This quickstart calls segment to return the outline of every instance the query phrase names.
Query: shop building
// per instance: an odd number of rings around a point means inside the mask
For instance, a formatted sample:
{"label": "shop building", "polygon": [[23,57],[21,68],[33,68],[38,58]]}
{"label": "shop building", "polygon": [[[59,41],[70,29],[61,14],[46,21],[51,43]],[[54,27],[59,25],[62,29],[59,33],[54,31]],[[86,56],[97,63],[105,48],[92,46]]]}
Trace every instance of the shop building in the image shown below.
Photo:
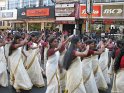
{"label": "shop building", "polygon": [[45,6],[43,7],[29,8],[25,8],[17,9],[18,14],[17,17],[17,21],[13,21],[14,24],[15,22],[14,28],[18,29],[21,28],[25,29],[29,31],[35,30],[38,31],[44,29],[50,29],[54,26],[55,18],[55,11],[54,13],[55,9],[54,6]]}
{"label": "shop building", "polygon": [[[100,30],[104,32],[109,32],[112,27],[114,27],[114,29],[118,29],[122,31],[122,30],[124,27],[124,2],[122,3],[97,3],[93,4],[93,12],[91,18],[91,25],[92,23],[91,27],[92,26],[91,30],[98,31]],[[85,31],[86,26],[86,22],[88,15],[86,13],[86,5],[84,4],[80,4],[80,19],[84,19],[84,23],[82,25],[82,31]]]}
{"label": "shop building", "polygon": [[55,4],[51,2],[53,1],[49,0],[6,0],[6,7],[8,10],[18,8],[27,8],[31,7],[29,8],[34,7],[47,6],[52,6]]}
{"label": "shop building", "polygon": [[[0,19],[0,30],[9,29],[11,28],[11,26],[9,22],[8,21],[4,21]],[[0,0],[0,11],[1,11],[5,10],[6,8],[6,1],[4,0]],[[2,15],[3,14],[0,14],[0,18]],[[2,12],[0,12],[0,13],[1,13]]]}
{"label": "shop building", "polygon": [[53,4],[52,0],[6,0],[6,9],[9,10],[17,9],[17,18],[16,20],[8,19],[11,24],[12,29],[16,30],[22,28],[20,29],[31,30],[39,30],[43,29],[48,28],[48,29],[53,27],[53,22],[55,22],[54,11],[55,10],[54,7],[54,2]]}
{"label": "shop building", "polygon": [[78,26],[80,27],[78,27],[79,29],[77,30],[81,29],[81,25],[80,24],[82,24],[81,19],[79,22],[79,9],[80,3],[79,5],[79,0],[56,0],[55,11],[56,23],[58,26],[60,31],[68,31],[69,33],[73,33],[73,31],[75,28],[75,24],[79,24]]}

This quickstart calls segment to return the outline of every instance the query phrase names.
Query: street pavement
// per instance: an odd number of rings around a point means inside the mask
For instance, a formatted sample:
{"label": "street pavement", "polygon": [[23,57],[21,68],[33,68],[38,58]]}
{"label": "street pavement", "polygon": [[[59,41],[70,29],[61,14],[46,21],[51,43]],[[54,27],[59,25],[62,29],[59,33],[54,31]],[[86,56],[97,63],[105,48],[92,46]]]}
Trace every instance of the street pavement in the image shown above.
{"label": "street pavement", "polygon": [[[42,88],[33,87],[32,90],[28,91],[23,91],[20,93],[45,93],[46,89],[46,86]],[[0,87],[0,93],[16,93],[16,92],[13,88],[12,86],[8,86],[7,88]],[[99,93],[111,93],[111,89],[112,85],[109,85],[109,89],[105,91],[99,91]],[[46,78],[45,81],[46,83]]]}

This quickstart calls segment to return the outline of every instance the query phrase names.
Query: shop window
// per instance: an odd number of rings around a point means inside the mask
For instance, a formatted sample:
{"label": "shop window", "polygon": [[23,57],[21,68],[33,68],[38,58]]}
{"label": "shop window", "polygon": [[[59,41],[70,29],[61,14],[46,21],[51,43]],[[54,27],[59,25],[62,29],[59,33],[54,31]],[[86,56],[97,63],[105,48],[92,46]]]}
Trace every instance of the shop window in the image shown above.
{"label": "shop window", "polygon": [[45,23],[45,29],[47,29],[51,30],[55,29],[55,24],[53,23]]}
{"label": "shop window", "polygon": [[39,23],[29,23],[29,31],[40,31],[41,29],[41,24]]}

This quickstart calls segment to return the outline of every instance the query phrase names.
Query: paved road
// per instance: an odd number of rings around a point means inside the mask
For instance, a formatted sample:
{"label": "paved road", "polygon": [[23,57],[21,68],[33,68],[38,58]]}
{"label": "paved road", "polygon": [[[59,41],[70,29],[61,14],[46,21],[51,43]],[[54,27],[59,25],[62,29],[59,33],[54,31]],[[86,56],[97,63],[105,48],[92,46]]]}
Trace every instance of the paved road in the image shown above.
{"label": "paved road", "polygon": [[[45,93],[46,89],[46,87],[40,88],[33,87],[33,89],[29,91],[24,91],[20,93]],[[0,93],[16,93],[15,90],[11,87],[13,86],[10,86],[6,88],[0,87]],[[111,90],[111,85],[109,85],[109,89],[106,91],[99,91],[99,93],[112,93],[110,92]],[[46,80],[45,79],[45,81],[46,81]]]}

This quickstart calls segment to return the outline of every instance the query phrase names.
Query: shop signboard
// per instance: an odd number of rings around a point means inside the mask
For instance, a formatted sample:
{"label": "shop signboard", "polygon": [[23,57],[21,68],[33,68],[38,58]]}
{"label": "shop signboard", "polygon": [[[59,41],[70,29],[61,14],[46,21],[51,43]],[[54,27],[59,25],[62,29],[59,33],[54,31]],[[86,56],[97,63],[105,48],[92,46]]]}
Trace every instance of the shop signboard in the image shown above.
{"label": "shop signboard", "polygon": [[80,2],[80,0],[56,0],[57,5],[59,2],[59,4],[62,3],[67,3],[65,4],[69,3]]}
{"label": "shop signboard", "polygon": [[55,16],[54,7],[52,6],[47,7],[35,8],[29,8],[25,9],[27,8],[19,9],[18,10],[18,19],[33,19],[46,18],[54,18]]}
{"label": "shop signboard", "polygon": [[123,5],[103,5],[102,10],[102,16],[105,17],[112,17],[110,18],[115,17],[117,18],[118,17],[123,17],[124,9],[123,10]]}
{"label": "shop signboard", "polygon": [[26,11],[26,15],[27,17],[31,17],[44,16],[49,16],[50,15],[49,12],[50,14],[50,9],[48,8],[42,8],[40,9],[29,9]]}
{"label": "shop signboard", "polygon": [[[94,5],[93,8],[92,17],[101,17],[101,5]],[[88,15],[86,11],[86,5],[82,5],[81,3],[80,8],[80,18],[86,18]]]}
{"label": "shop signboard", "polygon": [[75,18],[78,19],[79,19],[79,15],[80,5],[81,4],[75,3]]}
{"label": "shop signboard", "polygon": [[75,12],[74,4],[56,4],[55,9],[55,16],[58,17],[66,17],[66,16],[70,17],[74,17],[75,15],[74,11]]}
{"label": "shop signboard", "polygon": [[17,16],[18,21],[19,20],[26,19],[26,8],[20,8],[22,9],[17,9],[17,13],[18,11]]}
{"label": "shop signboard", "polygon": [[15,10],[4,10],[0,11],[0,20],[11,20],[9,21],[13,20],[16,20],[17,18],[17,9],[13,9]]}

